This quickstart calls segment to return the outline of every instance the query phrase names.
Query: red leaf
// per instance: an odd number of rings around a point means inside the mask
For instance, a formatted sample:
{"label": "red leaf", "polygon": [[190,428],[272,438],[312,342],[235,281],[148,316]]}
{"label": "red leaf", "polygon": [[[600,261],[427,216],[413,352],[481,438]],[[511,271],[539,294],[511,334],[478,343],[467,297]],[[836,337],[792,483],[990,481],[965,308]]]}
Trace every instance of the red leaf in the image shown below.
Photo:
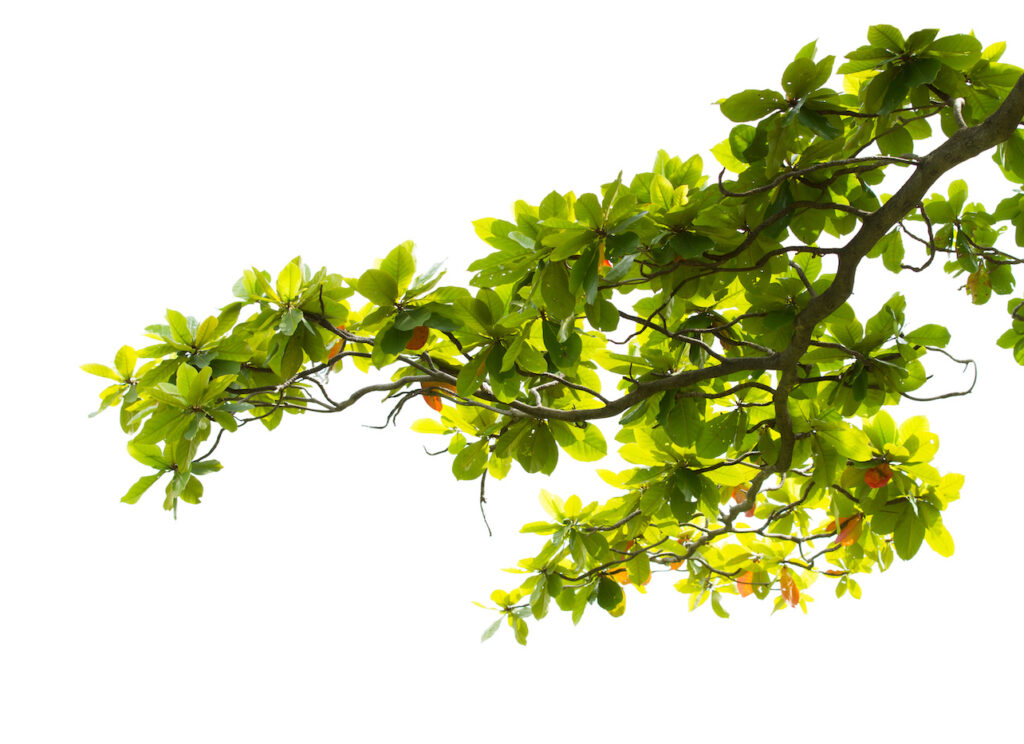
{"label": "red leaf", "polygon": [[[425,390],[429,390],[437,388],[442,388],[454,391],[456,390],[455,386],[449,383],[428,381],[421,384],[421,389]],[[424,399],[431,408],[439,412],[442,410],[443,404],[440,396],[432,395],[423,395]]]}
{"label": "red leaf", "polygon": [[786,602],[792,607],[798,606],[799,602],[800,592],[794,580],[787,567],[784,566],[780,571],[779,578],[782,595]]}
{"label": "red leaf", "polygon": [[883,487],[891,480],[893,473],[890,467],[886,462],[867,470],[864,475],[864,482],[871,488],[879,488]]}
{"label": "red leaf", "polygon": [[422,348],[425,344],[429,337],[429,333],[430,329],[426,326],[421,326],[414,327],[412,336],[405,346],[406,350],[417,350]]}

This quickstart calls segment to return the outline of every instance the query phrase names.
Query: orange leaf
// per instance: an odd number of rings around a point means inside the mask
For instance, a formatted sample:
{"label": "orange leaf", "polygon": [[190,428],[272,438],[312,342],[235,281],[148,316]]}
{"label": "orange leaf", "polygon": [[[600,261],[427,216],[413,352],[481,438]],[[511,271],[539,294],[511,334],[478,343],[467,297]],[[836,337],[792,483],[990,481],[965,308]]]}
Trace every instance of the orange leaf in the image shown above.
{"label": "orange leaf", "polygon": [[[344,349],[345,341],[344,339],[338,339],[334,345],[331,348],[328,354],[328,360],[339,354]],[[345,330],[345,325],[337,326],[337,330],[341,331]]]}
{"label": "orange leaf", "polygon": [[847,571],[834,569],[830,569],[830,570],[823,571],[825,575],[834,576],[840,576],[844,575],[848,573]]}
{"label": "orange leaf", "polygon": [[620,569],[609,574],[612,579],[624,586],[630,584],[630,579],[628,573],[625,569]]}
{"label": "orange leaf", "polygon": [[738,591],[741,597],[746,597],[753,593],[753,581],[754,575],[752,571],[746,571],[736,579],[736,583]]}
{"label": "orange leaf", "polygon": [[879,488],[883,487],[891,480],[893,473],[890,467],[886,462],[867,470],[864,475],[864,482],[871,488]]}
{"label": "orange leaf", "polygon": [[861,514],[857,514],[842,521],[843,527],[834,542],[846,546],[853,545],[860,536],[862,529],[862,520],[863,518]]}
{"label": "orange leaf", "polygon": [[[732,495],[733,500],[737,503],[741,503],[746,500],[748,494],[749,484],[744,484],[733,488]],[[754,516],[754,507],[752,507],[747,511],[745,512],[745,516],[749,518]]]}
{"label": "orange leaf", "polygon": [[781,570],[779,575],[780,587],[784,599],[791,607],[795,607],[799,602],[800,593],[794,579],[785,565]]}
{"label": "orange leaf", "polygon": [[674,570],[679,570],[683,563],[682,561],[677,561],[679,562],[673,562],[668,564],[671,569]]}
{"label": "orange leaf", "polygon": [[[454,392],[456,389],[455,385],[445,382],[426,381],[421,384],[421,389],[426,390],[441,388]],[[443,405],[441,396],[431,395],[423,395],[424,399],[431,408],[439,412],[442,410]]]}
{"label": "orange leaf", "polygon": [[426,326],[415,326],[411,337],[405,347],[408,350],[417,350],[423,347],[428,339],[430,329]]}

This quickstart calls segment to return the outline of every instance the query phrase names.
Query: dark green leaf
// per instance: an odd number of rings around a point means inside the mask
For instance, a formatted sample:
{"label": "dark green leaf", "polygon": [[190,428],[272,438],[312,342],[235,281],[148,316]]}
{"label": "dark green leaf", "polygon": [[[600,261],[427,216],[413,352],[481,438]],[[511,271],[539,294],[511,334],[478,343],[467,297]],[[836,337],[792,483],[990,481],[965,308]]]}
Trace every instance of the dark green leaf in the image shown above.
{"label": "dark green leaf", "polygon": [[620,616],[624,610],[625,604],[625,597],[621,586],[613,580],[603,576],[598,581],[597,594],[598,605],[614,616]]}
{"label": "dark green leaf", "polygon": [[569,286],[569,273],[564,262],[547,263],[541,274],[540,287],[545,306],[549,315],[559,320],[572,316],[575,311],[576,299]]}
{"label": "dark green leaf", "polygon": [[925,537],[926,523],[910,508],[906,508],[896,525],[893,535],[893,545],[898,556],[904,560],[910,560],[918,551]]}

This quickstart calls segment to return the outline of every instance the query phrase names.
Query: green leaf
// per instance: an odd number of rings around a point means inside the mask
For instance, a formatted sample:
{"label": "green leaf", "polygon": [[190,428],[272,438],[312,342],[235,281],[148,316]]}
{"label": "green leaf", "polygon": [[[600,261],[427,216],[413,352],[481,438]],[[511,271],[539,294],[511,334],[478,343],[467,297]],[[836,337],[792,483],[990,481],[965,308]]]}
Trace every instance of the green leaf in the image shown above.
{"label": "green leaf", "polygon": [[[1017,131],[1014,135],[997,146],[993,159],[1002,170],[1005,176],[1010,180],[1016,183],[1024,183],[1024,133]],[[1020,238],[1022,231],[1018,226],[1018,245],[1022,244]]]}
{"label": "green leaf", "polygon": [[394,248],[381,262],[380,269],[394,278],[397,288],[396,297],[407,289],[415,273],[415,260],[413,256],[413,241],[406,241]]}
{"label": "green leaf", "polygon": [[481,642],[485,641],[492,637],[497,631],[505,620],[505,616],[501,616],[484,631],[481,638]]}
{"label": "green leaf", "polygon": [[665,410],[665,414],[658,417],[673,443],[680,447],[688,447],[694,444],[703,425],[703,417],[702,413],[703,403],[699,404],[693,397],[682,397],[673,400],[670,396],[666,396],[663,400],[662,406]]}
{"label": "green leaf", "polygon": [[540,472],[547,474],[553,472],[557,464],[558,456],[558,446],[548,426],[542,422],[535,422],[527,433],[519,439],[515,455],[516,459],[525,470],[530,473]]}
{"label": "green leaf", "polygon": [[722,618],[729,618],[730,614],[725,610],[721,603],[720,596],[718,592],[713,591],[711,594],[711,603],[712,609],[716,615]]}
{"label": "green leaf", "polygon": [[448,428],[442,424],[433,419],[425,419],[417,419],[411,426],[412,431],[427,434],[444,434],[448,432]]}
{"label": "green leaf", "polygon": [[867,35],[869,43],[876,47],[880,47],[893,52],[900,52],[904,50],[906,43],[903,36],[899,30],[893,26],[884,24],[870,26]]}
{"label": "green leaf", "polygon": [[[199,326],[195,335],[195,342],[197,347],[202,347],[222,334],[217,333],[217,329],[220,324],[219,318],[214,316],[208,316]],[[236,308],[235,315],[237,317],[238,312]],[[232,324],[229,322],[227,328]]]}
{"label": "green leaf", "polygon": [[204,460],[197,462],[193,462],[191,468],[192,475],[202,475],[213,472],[218,472],[223,469],[223,465],[218,460]]}
{"label": "green leaf", "polygon": [[550,595],[547,590],[547,585],[545,581],[538,581],[530,597],[530,607],[534,618],[539,620],[546,616],[550,599]]}
{"label": "green leaf", "polygon": [[296,308],[289,308],[282,313],[280,322],[277,329],[285,336],[292,337],[303,319],[303,315],[302,311]]}
{"label": "green leaf", "polygon": [[969,71],[981,57],[982,50],[980,42],[974,36],[963,34],[955,34],[937,39],[928,45],[925,52],[938,57],[944,65],[959,71]]}
{"label": "green leaf", "polygon": [[938,29],[924,29],[912,33],[906,38],[905,48],[907,51],[916,52],[925,48],[938,34]]}
{"label": "green leaf", "polygon": [[466,362],[457,375],[456,391],[460,396],[468,397],[474,394],[479,388],[487,373],[487,362],[490,346],[488,350],[479,351],[476,356]]}
{"label": "green leaf", "polygon": [[140,498],[164,473],[158,473],[152,475],[144,476],[138,479],[121,499],[122,502],[132,504],[136,503]]}
{"label": "green leaf", "polygon": [[625,607],[625,596],[621,586],[613,580],[606,577],[602,576],[598,582],[597,593],[597,600],[599,606],[607,611],[614,617],[619,617],[624,613]]}
{"label": "green leaf", "polygon": [[735,436],[738,415],[735,411],[723,414],[716,415],[705,421],[699,430],[696,442],[696,452],[699,457],[708,459],[717,457],[725,452]]}
{"label": "green leaf", "polygon": [[569,219],[569,207],[565,198],[556,191],[551,191],[541,202],[539,206],[539,219],[544,220],[553,217],[564,219]]}
{"label": "green leaf", "polygon": [[293,261],[285,266],[278,276],[276,282],[276,290],[281,300],[286,302],[297,298],[299,293],[302,282],[302,270],[298,263]]}
{"label": "green leaf", "polygon": [[178,497],[183,501],[192,504],[199,504],[204,490],[203,486],[197,477],[191,474]]}
{"label": "green leaf", "polygon": [[548,314],[556,319],[561,320],[572,316],[575,312],[576,296],[570,291],[569,282],[569,273],[564,262],[553,262],[546,265],[541,274],[540,285],[541,292]]}
{"label": "green leaf", "polygon": [[377,269],[370,269],[362,274],[357,283],[358,292],[372,302],[382,307],[392,306],[399,295],[398,283],[395,278],[384,271]]}
{"label": "green leaf", "polygon": [[577,220],[591,228],[603,229],[604,225],[604,212],[596,196],[591,193],[585,193],[580,196],[576,203],[575,208]]}
{"label": "green leaf", "polygon": [[526,621],[519,617],[509,614],[508,619],[509,623],[512,625],[516,641],[521,645],[527,645],[528,627]]}
{"label": "green leaf", "polygon": [[122,378],[127,379],[131,377],[134,371],[137,360],[137,356],[135,350],[131,347],[126,345],[121,347],[115,355],[115,367]]}
{"label": "green leaf", "polygon": [[701,481],[697,474],[685,468],[681,468],[674,473],[672,479],[672,489],[669,495],[669,501],[670,509],[674,518],[681,523],[687,522],[697,510],[702,490]]}
{"label": "green leaf", "polygon": [[738,174],[743,172],[749,167],[746,163],[735,155],[727,139],[711,148],[712,153],[718,162],[730,172]]}
{"label": "green leaf", "polygon": [[92,363],[80,365],[80,369],[91,374],[119,382],[123,380],[122,376],[110,368],[104,365]]}
{"label": "green leaf", "polygon": [[142,430],[133,441],[137,444],[155,444],[160,441],[165,440],[169,441],[180,438],[192,421],[192,412],[173,408],[168,408],[162,404],[147,421]]}
{"label": "green leaf", "polygon": [[602,331],[609,332],[616,330],[619,322],[619,315],[617,307],[611,302],[598,296],[595,303],[587,305],[585,309],[588,322],[595,328]]}
{"label": "green leaf", "polygon": [[[206,384],[205,389],[198,401],[199,404],[204,406],[213,402],[222,395],[225,390],[235,381],[236,375],[223,375],[210,381]],[[212,373],[212,368],[207,367],[206,369],[210,369]]]}
{"label": "green leaf", "polygon": [[715,243],[708,237],[690,232],[682,232],[675,236],[669,241],[669,245],[678,257],[686,259],[697,258],[701,256],[705,253],[715,248]]}
{"label": "green leaf", "polygon": [[797,117],[798,121],[813,132],[826,139],[831,140],[837,138],[842,134],[842,130],[833,125],[826,117],[805,106],[799,110]]}
{"label": "green leaf", "polygon": [[482,439],[465,447],[455,456],[452,466],[453,475],[459,480],[474,480],[480,477],[486,468],[488,457],[488,440]]}
{"label": "green leaf", "polygon": [[784,91],[789,99],[795,100],[802,98],[810,92],[816,76],[816,67],[813,61],[806,57],[798,57],[788,65],[783,74],[781,82]]}
{"label": "green leaf", "polygon": [[719,102],[723,115],[735,122],[741,122],[759,120],[773,111],[785,108],[786,104],[784,99],[778,92],[771,90],[745,90]]}
{"label": "green leaf", "polygon": [[949,557],[953,555],[954,551],[954,542],[952,537],[940,520],[926,528],[925,534],[925,539],[927,543],[935,552],[944,557]]}
{"label": "green leaf", "polygon": [[890,414],[883,410],[878,412],[874,417],[865,421],[863,430],[876,451],[883,452],[886,444],[898,444],[898,434],[896,425]]}
{"label": "green leaf", "polygon": [[539,501],[545,512],[555,519],[560,521],[565,518],[563,501],[557,495],[550,492],[545,489],[541,489],[538,496]]}
{"label": "green leaf", "polygon": [[825,442],[831,448],[844,457],[858,461],[868,461],[873,455],[873,450],[870,441],[862,430],[851,428],[843,428],[836,430],[830,430],[816,429],[815,434]]}
{"label": "green leaf", "polygon": [[894,231],[885,236],[881,243],[884,243],[882,258],[885,268],[894,273],[900,273],[904,256],[904,248],[900,234]]}
{"label": "green leaf", "polygon": [[951,341],[951,335],[946,327],[936,324],[926,324],[909,333],[905,334],[905,338],[908,343],[941,348],[945,347]]}
{"label": "green leaf", "polygon": [[181,313],[167,308],[166,315],[173,340],[178,342],[187,346],[191,346],[194,340],[193,335],[189,327],[188,321]]}
{"label": "green leaf", "polygon": [[542,326],[542,337],[550,359],[560,370],[567,370],[572,372],[579,362],[582,348],[582,342],[578,334],[574,333],[568,336],[564,342],[558,341],[558,325],[550,321],[545,321]]}
{"label": "green leaf", "polygon": [[[602,459],[607,453],[607,444],[604,436],[599,428],[592,423],[588,423],[583,429],[575,429],[582,435],[567,445],[562,445],[562,449],[574,459],[583,462],[592,462]],[[551,422],[552,426],[557,422]]]}
{"label": "green leaf", "polygon": [[162,470],[170,468],[170,463],[163,457],[161,449],[155,445],[141,444],[131,441],[127,443],[128,454],[141,463],[147,466]]}
{"label": "green leaf", "polygon": [[[187,363],[179,367],[176,378],[176,385],[179,393],[189,406],[196,405],[201,394],[205,388],[205,381],[200,379],[200,372]],[[209,379],[209,367],[206,367],[206,379]]]}
{"label": "green leaf", "polygon": [[520,533],[529,534],[552,534],[561,529],[560,525],[546,522],[533,522],[523,525],[520,529]]}
{"label": "green leaf", "polygon": [[926,529],[924,521],[915,515],[913,509],[906,507],[896,525],[893,535],[893,545],[898,556],[904,560],[910,560],[918,551],[925,537]]}

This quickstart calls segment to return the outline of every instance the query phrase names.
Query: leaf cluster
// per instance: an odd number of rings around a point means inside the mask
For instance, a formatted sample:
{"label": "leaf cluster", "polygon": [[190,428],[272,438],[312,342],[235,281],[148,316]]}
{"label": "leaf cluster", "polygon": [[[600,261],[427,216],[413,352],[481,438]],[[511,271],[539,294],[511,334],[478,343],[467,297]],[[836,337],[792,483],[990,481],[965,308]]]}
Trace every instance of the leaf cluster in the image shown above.
{"label": "leaf cluster", "polygon": [[[617,495],[602,502],[540,494],[548,518],[522,528],[545,539],[538,553],[517,563],[523,582],[490,598],[500,615],[485,637],[506,623],[525,644],[529,619],[542,619],[553,603],[578,621],[593,604],[616,617],[624,613],[628,586],[642,593],[655,573],[668,573],[693,610],[706,603],[724,617],[728,595],[772,600],[775,609],[808,605],[810,586],[824,574],[840,595],[861,596],[855,577],[912,558],[924,543],[943,556],[954,550],[941,513],[958,495],[964,479],[932,466],[939,440],[920,416],[897,424],[887,410],[905,398],[920,400],[930,359],[949,360],[950,332],[937,323],[907,328],[905,296],[898,292],[864,320],[847,304],[861,261],[879,259],[890,272],[923,272],[939,257],[977,305],[1014,291],[1017,256],[1005,245],[1012,225],[1017,248],[1024,245],[1024,196],[1015,192],[992,210],[968,201],[966,183],[953,181],[946,194],[925,195],[942,173],[989,148],[1010,184],[1024,183],[1024,89],[1019,68],[999,62],[1004,44],[983,47],[972,35],[939,36],[933,28],[908,35],[880,24],[840,67],[841,88],[833,87],[835,59],[806,44],[783,73],[778,90],[745,90],[718,102],[735,127],[712,151],[723,170],[713,179],[698,155],[684,159],[659,152],[650,171],[605,183],[596,193],[551,192],[537,203],[517,202],[509,219],[478,219],[475,229],[490,251],[471,264],[469,287],[445,286],[440,265],[419,272],[411,243],[403,243],[357,277],[345,277],[292,260],[276,275],[248,269],[234,287],[236,300],[201,322],[168,309],[165,323],[146,328],[155,345],[118,351],[114,368],[86,364],[85,370],[115,382],[101,393],[102,408],[119,405],[131,456],[154,471],[141,477],[122,499],[133,504],[158,479],[168,474],[164,507],[200,502],[200,477],[221,467],[209,458],[223,434],[255,421],[273,430],[287,414],[339,413],[370,393],[384,393],[390,424],[410,401],[422,399],[437,415],[414,422],[415,431],[443,438],[457,480],[484,480],[505,478],[513,468],[550,475],[564,457],[594,463],[607,455],[609,443],[596,421],[616,419],[615,444],[628,469],[598,471]],[[1011,327],[998,341],[1024,365],[1024,310],[1018,298],[1010,300]],[[332,399],[327,386],[346,367],[378,378],[343,400]],[[882,190],[892,168],[900,185],[891,196]],[[918,153],[933,136],[945,137],[944,145]]]}

